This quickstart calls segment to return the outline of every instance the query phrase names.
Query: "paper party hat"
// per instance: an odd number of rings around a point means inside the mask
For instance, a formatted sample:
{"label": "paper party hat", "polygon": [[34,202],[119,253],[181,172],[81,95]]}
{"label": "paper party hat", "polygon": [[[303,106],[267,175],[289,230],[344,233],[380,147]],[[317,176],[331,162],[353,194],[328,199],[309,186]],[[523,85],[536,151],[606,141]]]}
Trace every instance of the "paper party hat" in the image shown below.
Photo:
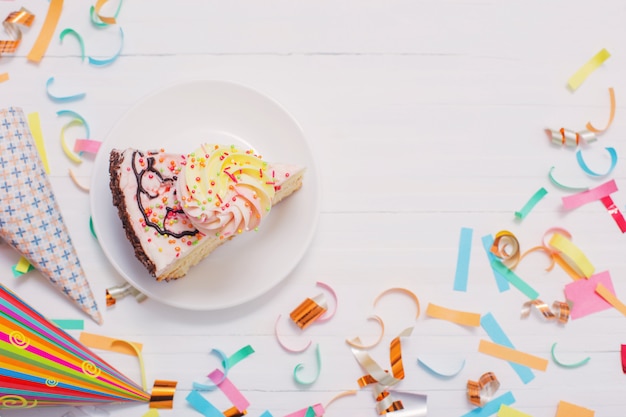
{"label": "paper party hat", "polygon": [[81,266],[62,217],[51,186],[22,110],[18,108],[0,109],[0,236],[20,253],[61,291],[97,322],[101,324],[102,319],[88,282]]}
{"label": "paper party hat", "polygon": [[146,402],[150,400],[150,395],[142,390],[139,386],[104,361],[86,347],[56,325],[45,318],[4,286],[0,285],[0,408],[30,408],[44,406],[69,406],[92,405],[137,401]]}

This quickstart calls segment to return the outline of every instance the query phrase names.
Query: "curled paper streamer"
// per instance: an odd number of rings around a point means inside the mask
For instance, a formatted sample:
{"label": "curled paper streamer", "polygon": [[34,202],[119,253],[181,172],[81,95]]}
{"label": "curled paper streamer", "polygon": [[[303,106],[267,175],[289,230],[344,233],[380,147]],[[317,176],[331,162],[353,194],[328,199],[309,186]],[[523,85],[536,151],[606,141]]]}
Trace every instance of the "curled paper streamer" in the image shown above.
{"label": "curled paper streamer", "polygon": [[550,264],[545,270],[550,272],[553,268],[555,264],[554,253],[551,249],[540,245],[541,246],[536,246],[529,249],[524,252],[520,255],[520,262],[526,256],[531,253],[536,252],[542,252],[546,254],[550,259]]}
{"label": "curled paper streamer", "polygon": [[427,316],[452,322],[461,325],[475,327],[480,326],[480,314],[454,310],[443,307],[430,303],[429,302],[426,312]]}
{"label": "curled paper streamer", "polygon": [[28,60],[36,63],[40,62],[52,38],[62,11],[63,0],[50,0],[46,18],[38,36],[27,57]]}
{"label": "curled paper streamer", "polygon": [[597,53],[570,77],[568,81],[568,86],[570,90],[574,91],[586,80],[588,76],[604,63],[611,55],[604,47]]}
{"label": "curled paper streamer", "polygon": [[610,195],[618,190],[614,180],[611,180],[599,186],[573,195],[563,197],[562,200],[564,209],[567,210],[577,208],[585,204],[598,200],[600,200],[614,220],[622,233],[626,233],[626,220],[611,198]]}
{"label": "curled paper streamer", "polygon": [[137,357],[139,365],[141,378],[141,382],[143,390],[146,391],[147,387],[144,362],[142,352],[140,347],[138,347],[136,343],[127,341],[126,340],[116,339],[111,342],[111,347],[118,345],[128,346],[132,350],[133,354]]}
{"label": "curled paper streamer", "polygon": [[293,372],[293,377],[296,382],[301,385],[310,385],[314,383],[319,377],[321,370],[321,357],[320,353],[319,344],[317,344],[315,349],[316,359],[316,371],[312,379],[306,380],[302,379],[299,375],[299,371],[304,367],[304,364],[302,363],[297,364]]}
{"label": "curled paper streamer", "polygon": [[21,10],[10,13],[3,22],[3,26],[6,32],[12,39],[10,40],[0,40],[0,53],[14,53],[19,45],[20,45],[22,37],[20,26],[30,27],[32,24],[35,16],[26,9],[24,8],[19,9]]}
{"label": "curled paper streamer", "polygon": [[551,348],[551,355],[554,362],[558,365],[565,368],[576,368],[585,365],[592,358],[588,357],[587,357],[577,362],[573,363],[565,363],[561,361],[556,358],[555,350],[557,343],[553,343],[552,347]]}
{"label": "curled paper streamer", "polygon": [[416,306],[417,310],[415,318],[419,318],[420,312],[420,305],[418,297],[414,293],[407,289],[399,287],[393,287],[385,290],[376,297],[373,304],[375,308],[380,299],[384,296],[390,293],[395,292],[399,292],[408,295],[414,302]]}
{"label": "curled paper streamer", "polygon": [[334,309],[331,311],[328,310],[318,317],[316,321],[319,323],[325,322],[331,319],[335,315],[338,305],[338,301],[336,293],[332,287],[322,282],[318,281],[316,285],[328,291],[333,299],[334,303]]}
{"label": "curled paper streamer", "polygon": [[493,398],[494,395],[500,387],[500,383],[493,372],[487,372],[480,376],[479,381],[467,380],[467,395],[469,402],[478,407],[482,407]]}
{"label": "curled paper streamer", "polygon": [[358,336],[352,339],[346,339],[346,343],[353,347],[360,349],[369,349],[379,344],[383,337],[385,330],[384,322],[379,316],[375,315],[368,317],[368,320],[376,321],[379,325],[381,330],[380,330],[378,338],[372,343],[368,345],[361,344],[361,340]]}
{"label": "curled paper streamer", "polygon": [[122,5],[122,1],[120,0],[117,7],[116,11],[112,17],[104,17],[100,14],[100,10],[107,0],[98,0],[98,2],[95,6],[91,6],[90,11],[91,23],[98,27],[104,27],[116,23],[117,16],[118,16]]}
{"label": "curled paper streamer", "polygon": [[76,38],[79,44],[80,49],[81,53],[81,61],[84,61],[85,57],[85,48],[83,39],[81,35],[73,29],[71,28],[66,28],[61,32],[59,36],[60,37],[60,41],[62,44],[64,39],[67,35],[71,35]]}
{"label": "curled paper streamer", "polygon": [[480,339],[478,351],[485,354],[532,368],[538,370],[545,371],[549,362],[546,359],[510,348],[506,346]]}
{"label": "curled paper streamer", "polygon": [[176,389],[177,383],[176,381],[159,380],[155,380],[151,394],[149,403],[151,408],[158,409],[173,409],[173,401]]}
{"label": "curled paper streamer", "polygon": [[[80,332],[79,341],[88,347],[110,351],[129,355],[136,356],[136,351],[142,349],[143,345],[137,342],[126,342],[126,344],[114,344],[119,339],[116,339],[101,335],[84,332]],[[135,347],[130,347],[131,343]]]}
{"label": "curled paper streamer", "polygon": [[[222,382],[220,381],[216,382],[218,383],[204,384],[198,383],[194,381],[192,384],[193,389],[200,391],[212,391],[218,388],[218,384]],[[217,356],[224,367],[225,371],[223,374],[225,379],[227,374],[228,370],[224,365],[228,359],[227,355],[219,349],[211,349],[210,353]]]}
{"label": "curled paper streamer", "polygon": [[226,371],[230,370],[234,366],[255,352],[251,345],[246,345],[241,348],[229,357],[222,361],[222,365]]}
{"label": "curled paper streamer", "polygon": [[106,289],[106,303],[108,307],[115,305],[117,301],[129,295],[134,296],[137,302],[141,302],[148,298],[147,296],[127,283],[126,283],[115,286]]}
{"label": "curled paper streamer", "polygon": [[583,171],[587,174],[594,177],[601,177],[608,176],[614,169],[616,165],[617,161],[617,154],[614,148],[610,147],[606,147],[606,149],[609,154],[611,158],[611,162],[608,170],[604,173],[598,173],[590,169],[584,160],[582,156],[582,151],[579,149],[576,153],[577,162]]}
{"label": "curled paper streamer", "polygon": [[463,359],[458,366],[457,366],[452,370],[442,370],[439,368],[434,366],[427,361],[423,357],[417,358],[417,363],[429,372],[434,375],[441,377],[447,378],[451,378],[459,374],[463,369],[465,365],[465,360]]}
{"label": "curled paper streamer", "polygon": [[558,320],[558,322],[563,324],[569,322],[570,312],[570,307],[566,302],[554,301],[552,309],[541,300],[535,299],[524,303],[522,309],[521,318],[525,318],[529,316],[532,308],[533,307],[542,314],[543,318],[549,321],[554,320]]}
{"label": "curled paper streamer", "polygon": [[54,81],[54,77],[50,77],[46,83],[46,93],[51,100],[59,102],[65,102],[79,100],[85,97],[87,93],[81,93],[70,95],[59,96],[55,95],[50,92],[50,87]]}
{"label": "curled paper streamer", "polygon": [[568,147],[576,147],[583,143],[592,143],[596,141],[597,137],[594,132],[592,132],[585,130],[578,132],[563,128],[557,130],[551,129],[546,129],[545,131],[552,143],[560,146],[564,145]]}
{"label": "curled paper streamer", "polygon": [[81,183],[78,179],[72,168],[69,168],[68,171],[71,179],[78,188],[85,192],[90,192],[90,190],[89,186]]}
{"label": "curled paper streamer", "polygon": [[557,232],[553,234],[548,246],[558,251],[560,257],[571,267],[585,277],[588,278],[594,273],[595,268],[581,250],[567,237]]}
{"label": "curled paper streamer", "polygon": [[293,353],[299,353],[304,351],[313,343],[310,339],[306,345],[300,348],[293,348],[289,347],[281,340],[280,333],[278,329],[278,327],[280,320],[282,316],[279,314],[275,322],[274,331],[275,336],[277,341],[282,348],[287,351]]}
{"label": "curled paper streamer", "polygon": [[566,185],[559,181],[554,178],[553,172],[555,168],[553,165],[549,170],[548,177],[552,184],[553,184],[559,188],[563,189],[563,190],[576,192],[581,191],[585,191],[589,189],[589,187],[585,186],[570,186]]}
{"label": "curled paper streamer", "polygon": [[328,409],[331,404],[340,399],[348,396],[355,395],[357,394],[357,390],[348,390],[340,393],[336,395],[327,402],[324,409]]}
{"label": "curled paper streamer", "polygon": [[312,298],[307,298],[290,313],[290,317],[295,324],[301,329],[304,329],[308,327],[327,311],[327,307],[325,298],[323,294],[321,294],[311,299]]}
{"label": "curled paper streamer", "polygon": [[586,125],[586,128],[591,131],[597,133],[601,133],[607,130],[611,125],[614,119],[615,114],[616,104],[614,89],[611,87],[609,88],[610,102],[610,113],[608,123],[604,129],[596,129],[589,121]]}
{"label": "curled paper streamer", "polygon": [[401,338],[410,336],[414,328],[410,327],[401,332],[390,344],[390,352],[389,352],[391,367],[391,372],[386,371],[376,362],[372,359],[368,353],[360,349],[352,348],[353,354],[360,365],[368,374],[358,380],[359,386],[362,387],[374,383],[378,383],[384,386],[393,386],[405,378],[404,370],[402,361],[401,344]]}
{"label": "curled paper streamer", "polygon": [[[494,242],[494,238],[490,235],[486,235],[481,238],[483,247],[487,255],[490,265],[492,261],[497,260],[495,256],[491,251],[491,248]],[[510,288],[509,284],[505,277],[496,270],[497,269],[491,268],[497,285],[500,292],[504,292]]]}
{"label": "curled paper streamer", "polygon": [[504,230],[497,233],[490,250],[494,255],[502,260],[502,263],[510,269],[514,269],[520,261],[520,246],[518,240],[513,233]]}
{"label": "curled paper streamer", "polygon": [[99,59],[88,56],[88,61],[91,65],[98,66],[105,66],[110,64],[114,62],[118,58],[121,53],[123,47],[124,39],[124,33],[121,27],[119,28],[120,34],[121,39],[119,48],[117,52],[112,56],[108,58],[103,59]]}
{"label": "curled paper streamer", "polygon": [[524,219],[536,204],[547,194],[547,190],[542,187],[536,191],[532,197],[529,200],[523,207],[520,211],[515,211],[515,217],[519,219]]}
{"label": "curled paper streamer", "polygon": [[508,282],[524,294],[531,300],[538,298],[539,293],[521,278],[500,261],[494,260],[491,264],[494,269],[496,270],[506,278]]}
{"label": "curled paper streamer", "polygon": [[250,404],[249,402],[221,370],[217,369],[210,373],[208,377],[215,383],[222,392],[239,411],[242,412],[248,408]]}

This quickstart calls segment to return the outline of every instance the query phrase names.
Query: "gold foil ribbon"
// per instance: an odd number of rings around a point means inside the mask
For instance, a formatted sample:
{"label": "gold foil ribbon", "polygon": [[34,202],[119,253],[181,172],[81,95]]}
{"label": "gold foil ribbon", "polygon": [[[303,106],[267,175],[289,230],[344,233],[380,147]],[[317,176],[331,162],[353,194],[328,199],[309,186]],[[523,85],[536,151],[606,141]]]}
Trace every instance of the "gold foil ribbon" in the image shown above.
{"label": "gold foil ribbon", "polygon": [[149,402],[150,408],[161,409],[173,409],[173,400],[177,385],[177,381],[155,380],[151,394]]}
{"label": "gold foil ribbon", "polygon": [[596,141],[598,136],[593,132],[588,130],[584,130],[577,132],[569,129],[561,128],[557,130],[553,129],[547,129],[545,130],[549,137],[552,143],[560,146],[564,145],[568,147],[576,147],[583,143],[591,143]]}
{"label": "gold foil ribbon", "polygon": [[241,417],[247,414],[247,410],[240,411],[235,407],[234,406],[222,412],[222,414],[226,417]]}
{"label": "gold foil ribbon", "polygon": [[467,396],[469,401],[474,405],[481,407],[492,399],[493,396],[500,386],[500,383],[493,372],[489,372],[482,374],[478,381],[468,380],[467,383]]}
{"label": "gold foil ribbon", "polygon": [[529,316],[532,308],[533,307],[540,312],[545,319],[549,321],[554,320],[558,320],[558,322],[563,324],[568,322],[570,317],[570,307],[568,303],[559,301],[554,301],[551,308],[545,303],[538,299],[524,302],[522,309],[521,318],[525,318]]}
{"label": "gold foil ribbon", "polygon": [[403,367],[401,349],[401,338],[410,336],[414,327],[409,327],[400,333],[390,344],[390,350],[389,354],[391,367],[391,373],[385,370],[377,363],[371,357],[368,353],[363,350],[356,348],[352,349],[354,355],[361,366],[368,374],[362,377],[358,381],[360,388],[373,383],[378,383],[384,386],[391,386],[396,384],[402,380],[405,376]]}
{"label": "gold foil ribbon", "polygon": [[3,22],[4,30],[14,39],[10,40],[0,40],[0,53],[14,53],[19,45],[20,45],[22,37],[22,32],[18,25],[29,27],[32,25],[35,16],[24,8],[19,9],[21,10],[10,13]]}
{"label": "gold foil ribbon", "polygon": [[290,313],[290,317],[299,328],[304,329],[306,328],[314,322],[323,314],[327,311],[326,301],[324,296],[321,294],[311,299],[312,298],[307,298],[297,307]]}
{"label": "gold foil ribbon", "polygon": [[520,261],[520,246],[518,241],[514,234],[508,231],[504,230],[496,234],[491,248],[491,252],[502,260],[503,264],[507,266],[510,269],[514,269]]}
{"label": "gold foil ribbon", "polygon": [[106,304],[108,308],[116,304],[117,300],[121,299],[129,295],[132,295],[136,298],[137,302],[141,302],[148,298],[147,296],[136,289],[129,284],[127,283],[106,289]]}

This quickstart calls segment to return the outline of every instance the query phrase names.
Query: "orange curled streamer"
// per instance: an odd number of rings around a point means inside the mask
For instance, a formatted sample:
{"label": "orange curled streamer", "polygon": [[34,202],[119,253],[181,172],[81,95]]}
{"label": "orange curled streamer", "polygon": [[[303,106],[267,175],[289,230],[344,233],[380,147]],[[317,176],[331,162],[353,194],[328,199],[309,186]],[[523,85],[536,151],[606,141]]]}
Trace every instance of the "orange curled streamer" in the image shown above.
{"label": "orange curled streamer", "polygon": [[95,12],[99,19],[103,22],[110,25],[112,24],[116,24],[116,20],[115,17],[101,16],[100,11],[102,7],[109,0],[97,0],[97,1],[94,7],[95,7]]}
{"label": "orange curled streamer", "polygon": [[379,344],[383,337],[385,330],[384,323],[380,317],[376,315],[368,317],[368,320],[376,321],[380,326],[381,330],[378,337],[376,341],[371,344],[367,345],[362,344],[360,338],[358,337],[351,339],[346,339],[346,343],[353,347],[361,349],[370,349]]}
{"label": "orange curled streamer", "polygon": [[32,62],[40,62],[48,47],[55,30],[60,17],[63,6],[63,0],[50,0],[47,14],[44,23],[36,40],[27,56],[27,59]]}
{"label": "orange curled streamer", "polygon": [[530,253],[534,252],[541,251],[547,254],[551,261],[549,266],[544,270],[549,271],[550,271],[554,268],[555,262],[554,251],[544,246],[536,246],[527,250],[520,255],[520,262],[527,255]]}
{"label": "orange curled streamer", "polygon": [[596,129],[589,121],[586,125],[586,127],[589,131],[597,133],[601,133],[607,130],[611,125],[614,119],[615,114],[616,104],[614,89],[611,87],[609,88],[610,100],[610,114],[608,122],[604,129]]}
{"label": "orange curled streamer", "polygon": [[5,30],[13,39],[11,40],[0,40],[0,53],[14,53],[21,42],[22,34],[18,25],[29,27],[32,25],[35,16],[23,7],[20,10],[9,14],[6,18],[3,23]]}
{"label": "orange curled streamer", "polygon": [[523,305],[521,314],[521,318],[525,318],[529,316],[532,308],[533,307],[540,312],[545,319],[549,321],[557,319],[559,323],[566,323],[569,321],[570,311],[569,305],[565,302],[555,301],[551,309],[547,304],[537,298],[536,300],[527,301]]}
{"label": "orange curled streamer", "polygon": [[474,405],[480,407],[489,401],[495,393],[500,388],[500,383],[493,372],[487,372],[480,377],[478,381],[467,380],[467,396],[469,401]]}
{"label": "orange curled streamer", "polygon": [[400,292],[405,294],[409,296],[415,302],[417,310],[415,319],[419,318],[421,312],[419,300],[417,296],[414,293],[407,289],[399,287],[394,287],[386,290],[379,294],[375,299],[373,304],[375,308],[380,299],[385,295],[392,292]]}
{"label": "orange curled streamer", "polygon": [[314,299],[307,298],[297,307],[290,313],[290,317],[299,328],[304,329],[310,325],[327,311],[324,301],[322,303],[323,297],[319,296]]}
{"label": "orange curled streamer", "polygon": [[520,255],[519,242],[513,233],[504,230],[497,233],[491,248],[491,252],[504,261],[502,262],[510,269],[514,269],[520,261]]}
{"label": "orange curled streamer", "polygon": [[151,394],[150,401],[149,399],[150,408],[163,409],[173,409],[173,400],[176,389],[177,381],[155,380]]}

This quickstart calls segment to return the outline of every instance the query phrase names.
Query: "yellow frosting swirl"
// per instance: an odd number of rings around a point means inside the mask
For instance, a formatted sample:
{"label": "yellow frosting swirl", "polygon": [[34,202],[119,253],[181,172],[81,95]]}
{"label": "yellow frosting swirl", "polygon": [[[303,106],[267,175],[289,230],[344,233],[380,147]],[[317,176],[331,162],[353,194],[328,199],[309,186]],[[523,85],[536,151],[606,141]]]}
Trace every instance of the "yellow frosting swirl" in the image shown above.
{"label": "yellow frosting swirl", "polygon": [[275,191],[272,175],[267,172],[269,166],[250,150],[243,151],[231,146],[205,144],[188,156],[178,179],[178,193],[182,208],[194,226],[202,233],[225,237],[258,227],[262,219],[270,210]]}

